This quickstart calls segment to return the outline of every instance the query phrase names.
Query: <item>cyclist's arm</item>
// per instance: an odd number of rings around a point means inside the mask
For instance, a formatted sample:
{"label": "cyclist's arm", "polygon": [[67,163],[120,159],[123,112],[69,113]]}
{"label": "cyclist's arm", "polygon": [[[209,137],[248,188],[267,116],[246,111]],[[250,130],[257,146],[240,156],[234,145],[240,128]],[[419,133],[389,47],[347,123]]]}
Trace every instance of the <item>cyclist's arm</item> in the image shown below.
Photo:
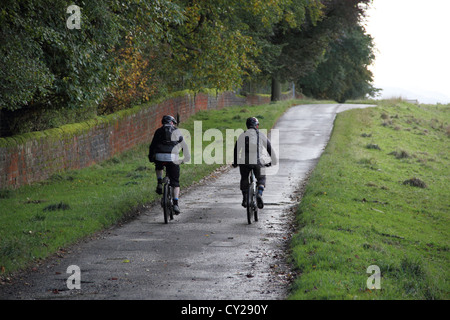
{"label": "cyclist's arm", "polygon": [[275,150],[272,148],[270,140],[264,135],[261,134],[263,141],[263,147],[264,145],[266,149],[271,158],[271,163],[272,165],[276,165],[278,161],[278,159]]}
{"label": "cyclist's arm", "polygon": [[179,129],[176,129],[172,134],[172,141],[174,142],[174,146],[176,146],[174,150],[179,154],[179,153],[182,149],[183,154],[183,158],[181,162],[181,163],[185,163],[190,161],[191,156],[189,147],[186,142]]}
{"label": "cyclist's arm", "polygon": [[242,149],[242,142],[244,138],[244,134],[241,134],[238,138],[236,142],[235,142],[233,160],[233,164],[232,162],[233,167],[237,167],[238,165],[238,156]]}
{"label": "cyclist's arm", "polygon": [[154,162],[154,158],[156,153],[157,137],[157,130],[154,135],[151,143],[149,147],[149,151],[148,158],[150,162]]}
{"label": "cyclist's arm", "polygon": [[184,163],[189,162],[191,157],[189,148],[187,144],[184,139],[180,142],[183,153],[183,161]]}

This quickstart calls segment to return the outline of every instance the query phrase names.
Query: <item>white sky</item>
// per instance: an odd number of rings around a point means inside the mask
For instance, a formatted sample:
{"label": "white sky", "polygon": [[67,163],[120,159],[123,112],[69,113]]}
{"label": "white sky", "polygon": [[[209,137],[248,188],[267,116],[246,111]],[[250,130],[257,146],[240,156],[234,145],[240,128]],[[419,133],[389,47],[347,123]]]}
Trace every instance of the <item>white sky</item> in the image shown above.
{"label": "white sky", "polygon": [[398,96],[410,99],[418,99],[422,102],[431,103],[450,103],[450,0],[374,0],[368,12],[366,31],[374,37],[377,51],[375,64],[370,68],[374,74],[374,85],[378,88],[385,88],[384,92],[387,98],[394,96],[396,91]]}

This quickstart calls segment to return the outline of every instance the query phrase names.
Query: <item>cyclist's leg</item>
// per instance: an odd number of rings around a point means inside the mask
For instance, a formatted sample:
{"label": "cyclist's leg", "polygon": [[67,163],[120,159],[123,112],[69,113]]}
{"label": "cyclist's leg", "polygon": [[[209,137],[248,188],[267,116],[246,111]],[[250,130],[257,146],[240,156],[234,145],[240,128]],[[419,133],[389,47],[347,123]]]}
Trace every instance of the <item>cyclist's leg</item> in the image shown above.
{"label": "cyclist's leg", "polygon": [[155,161],[155,171],[157,179],[157,184],[156,193],[161,194],[162,194],[162,188],[164,169],[164,163],[159,161]]}
{"label": "cyclist's leg", "polygon": [[257,189],[258,187],[257,196],[257,202],[258,208],[262,209],[264,207],[264,203],[262,197],[266,182],[266,176],[261,171],[261,167],[259,166],[255,166],[254,170],[256,181],[257,179]]}
{"label": "cyclist's leg", "polygon": [[169,162],[166,167],[167,173],[170,179],[170,184],[172,188],[173,192],[173,207],[175,214],[179,214],[180,212],[178,201],[179,200],[180,188],[179,180],[180,174],[180,166],[177,164],[172,163],[174,162]]}
{"label": "cyclist's leg", "polygon": [[249,175],[251,171],[251,167],[247,165],[241,164],[239,166],[241,178],[240,183],[240,189],[243,195],[242,206],[245,207],[247,206],[247,197],[249,185],[249,180],[248,182]]}
{"label": "cyclist's leg", "polygon": [[251,171],[251,166],[247,165],[239,165],[240,173],[241,177],[240,182],[240,190],[242,190],[243,191],[248,189],[249,185],[249,180],[248,182],[249,175]]}

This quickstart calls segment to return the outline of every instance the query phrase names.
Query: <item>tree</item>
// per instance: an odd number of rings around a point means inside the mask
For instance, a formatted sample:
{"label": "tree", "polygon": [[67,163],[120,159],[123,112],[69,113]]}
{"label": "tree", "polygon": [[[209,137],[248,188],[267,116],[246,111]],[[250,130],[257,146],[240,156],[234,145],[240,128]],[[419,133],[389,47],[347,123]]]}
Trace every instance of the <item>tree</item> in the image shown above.
{"label": "tree", "polygon": [[74,121],[95,115],[98,103],[102,101],[108,89],[117,79],[117,63],[115,47],[121,45],[130,34],[140,44],[159,41],[163,36],[164,29],[169,23],[175,25],[181,23],[182,17],[177,6],[168,0],[138,0],[122,1],[118,0],[104,1],[98,0],[80,1],[81,24],[79,29],[69,29],[66,24],[68,18],[67,9],[71,3],[64,0],[7,0],[2,2],[0,10],[0,37],[2,41],[0,45],[0,110],[9,127],[7,131],[14,133],[43,129],[51,125],[58,114],[75,115]]}
{"label": "tree", "polygon": [[39,1],[28,0],[24,1],[8,1],[3,3],[0,15],[1,25],[0,33],[3,40],[1,47],[2,70],[1,83],[2,98],[0,102],[0,108],[15,110],[34,104],[51,104],[58,103],[63,101],[72,107],[79,105],[81,101],[99,100],[104,85],[102,81],[107,80],[108,72],[108,58],[107,51],[114,46],[118,39],[118,24],[114,16],[108,15],[108,11],[103,1],[89,1],[82,9],[82,28],[70,30],[66,26],[66,20],[69,16],[65,13],[68,6],[67,1]]}
{"label": "tree", "polygon": [[[323,6],[319,0],[293,0],[279,2],[275,9],[269,10],[270,14],[262,19],[267,23],[261,23],[260,20],[249,17],[245,17],[245,21],[249,24],[248,32],[252,37],[257,45],[261,50],[261,54],[256,57],[255,60],[261,72],[260,74],[251,74],[251,79],[257,79],[261,82],[272,81],[272,100],[278,100],[280,93],[282,73],[287,68],[286,53],[286,47],[297,40],[292,38],[292,34],[300,32],[305,26],[309,22],[312,26],[321,19]],[[279,93],[275,98],[274,93]]]}
{"label": "tree", "polygon": [[179,4],[183,9],[185,21],[182,25],[174,27],[170,25],[166,34],[170,36],[164,44],[166,55],[162,60],[165,67],[162,71],[163,77],[168,83],[170,90],[185,88],[196,90],[207,87],[222,90],[227,90],[239,87],[242,82],[242,77],[249,73],[259,71],[253,59],[259,52],[258,48],[252,38],[244,31],[247,27],[245,21],[239,18],[241,14],[246,13],[251,15],[258,11],[260,6],[266,6],[264,0],[178,0]]}
{"label": "tree", "polygon": [[115,57],[115,67],[111,73],[117,75],[114,83],[108,90],[107,94],[98,106],[98,113],[103,115],[113,113],[119,110],[126,109],[143,102],[148,101],[163,91],[161,78],[158,78],[156,56],[153,52],[151,45],[145,46],[141,49],[136,44],[132,36],[130,35],[126,37],[124,45],[114,49]]}
{"label": "tree", "polygon": [[323,1],[307,1],[293,2],[294,8],[293,12],[299,22],[292,25],[289,20],[281,20],[272,26],[272,31],[266,38],[273,48],[278,48],[279,55],[276,50],[271,50],[273,54],[264,66],[263,72],[272,79],[272,100],[279,100],[280,96],[281,81],[296,81],[315,70],[323,58],[331,42],[339,36],[342,29],[356,24],[365,10],[370,0],[325,0]]}
{"label": "tree", "polygon": [[172,79],[171,83],[181,82],[183,87],[187,87],[195,90],[202,87],[211,87],[224,90],[239,87],[245,78],[256,78],[263,70],[263,76],[279,66],[272,62],[279,57],[283,45],[272,41],[274,36],[274,26],[278,24],[284,28],[300,28],[307,15],[314,21],[319,18],[321,6],[319,0],[286,0],[276,1],[254,0],[179,0],[180,5],[184,8],[186,19],[185,23],[177,28],[171,28],[168,33],[172,36],[172,41],[167,41],[169,50],[165,63],[172,67],[167,67],[168,72],[164,75],[164,79]]}
{"label": "tree", "polygon": [[315,71],[298,80],[304,94],[319,99],[331,99],[336,101],[342,103],[349,99],[363,98],[367,95],[374,95],[377,91],[371,84],[373,76],[368,67],[372,62],[374,58],[373,49],[373,40],[371,36],[367,34],[362,26],[356,25],[342,33],[341,37],[332,42],[323,59]]}
{"label": "tree", "polygon": [[319,63],[331,58],[331,53],[326,55],[330,43],[342,36],[342,30],[354,25],[368,0],[145,0],[102,0],[79,1],[81,27],[77,29],[67,28],[69,0],[4,0],[0,8],[0,103],[1,118],[11,133],[43,129],[68,122],[79,121],[96,115],[98,111],[108,113],[180,89],[199,90],[206,87],[227,90],[239,88],[245,79],[273,80],[272,99],[277,101],[282,81],[296,81],[314,71]]}

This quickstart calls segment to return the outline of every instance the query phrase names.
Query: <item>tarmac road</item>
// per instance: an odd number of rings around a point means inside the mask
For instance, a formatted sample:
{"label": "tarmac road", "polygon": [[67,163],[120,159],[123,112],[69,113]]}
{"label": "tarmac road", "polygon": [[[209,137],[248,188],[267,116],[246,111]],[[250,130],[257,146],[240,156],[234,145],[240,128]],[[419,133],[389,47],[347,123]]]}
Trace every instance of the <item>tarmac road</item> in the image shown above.
{"label": "tarmac road", "polygon": [[[227,166],[195,186],[183,191],[180,198],[181,214],[168,224],[164,224],[162,210],[159,205],[153,205],[130,222],[103,232],[95,239],[78,244],[59,257],[54,258],[9,284],[0,285],[0,299],[80,299],[99,300],[128,299],[145,300],[277,300],[284,299],[288,293],[289,282],[293,276],[285,259],[287,246],[292,232],[293,209],[299,201],[300,191],[310,172],[315,166],[329,139],[336,114],[351,108],[362,108],[370,105],[352,105],[325,104],[321,105],[303,105],[292,107],[278,121],[274,129],[279,129],[279,167],[269,168],[264,199],[266,205],[259,213],[259,222],[247,224],[246,211],[241,205],[241,193],[239,189],[239,170]],[[69,289],[66,282],[73,274],[66,269],[72,265],[79,266],[81,279],[80,289]]]}

